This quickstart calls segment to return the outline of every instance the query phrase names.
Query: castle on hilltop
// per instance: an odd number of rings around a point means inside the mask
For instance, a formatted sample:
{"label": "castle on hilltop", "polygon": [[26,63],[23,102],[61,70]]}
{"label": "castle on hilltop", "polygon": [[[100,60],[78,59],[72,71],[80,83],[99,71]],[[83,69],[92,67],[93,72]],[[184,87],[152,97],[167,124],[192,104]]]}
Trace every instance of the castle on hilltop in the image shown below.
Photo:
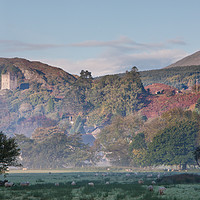
{"label": "castle on hilltop", "polygon": [[14,75],[9,72],[8,72],[4,74],[1,74],[1,90],[6,89],[13,90],[17,88],[17,76]]}

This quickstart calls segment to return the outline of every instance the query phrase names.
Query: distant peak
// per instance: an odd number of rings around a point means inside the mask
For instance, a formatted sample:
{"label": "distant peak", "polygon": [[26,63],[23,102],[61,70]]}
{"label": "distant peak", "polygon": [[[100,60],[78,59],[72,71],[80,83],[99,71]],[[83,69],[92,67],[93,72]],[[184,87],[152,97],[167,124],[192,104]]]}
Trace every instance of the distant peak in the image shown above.
{"label": "distant peak", "polygon": [[200,65],[200,51],[198,51],[194,53],[188,56],[187,56],[180,60],[166,67],[167,68],[177,67],[188,66],[196,66]]}

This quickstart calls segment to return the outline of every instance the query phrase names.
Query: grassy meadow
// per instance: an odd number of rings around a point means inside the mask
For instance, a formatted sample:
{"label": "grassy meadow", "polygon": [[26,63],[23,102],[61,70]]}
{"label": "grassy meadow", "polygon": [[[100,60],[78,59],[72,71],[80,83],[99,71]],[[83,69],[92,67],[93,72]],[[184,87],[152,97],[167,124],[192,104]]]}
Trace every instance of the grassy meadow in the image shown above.
{"label": "grassy meadow", "polygon": [[[48,171],[31,171],[27,170],[26,172],[18,171],[11,172],[5,178],[14,183],[14,187],[0,187],[0,200],[5,200],[9,199],[18,200],[127,200],[131,199],[140,200],[182,200],[200,200],[200,183],[194,183],[190,180],[182,184],[168,181],[162,182],[162,177],[164,177],[181,173],[175,172],[103,172],[80,172]],[[152,180],[156,182],[153,193],[146,188],[152,184]],[[158,191],[160,186],[164,186],[166,189],[163,195],[159,195]],[[20,186],[20,182],[29,182],[30,186]],[[141,178],[145,182],[142,184],[137,183]],[[87,184],[91,182],[95,183],[93,187]],[[74,181],[76,185],[70,184]],[[4,180],[3,176],[1,176],[1,180]]]}

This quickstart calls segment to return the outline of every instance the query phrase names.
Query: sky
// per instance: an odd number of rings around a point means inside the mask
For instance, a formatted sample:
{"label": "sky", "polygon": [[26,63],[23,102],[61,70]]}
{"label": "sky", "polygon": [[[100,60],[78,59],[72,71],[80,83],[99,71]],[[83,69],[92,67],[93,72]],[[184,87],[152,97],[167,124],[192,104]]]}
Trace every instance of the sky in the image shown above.
{"label": "sky", "polygon": [[38,61],[64,69],[66,72],[79,75],[81,70],[87,70],[91,71],[94,77],[98,76],[125,72],[135,66],[141,71],[155,69],[159,69],[167,66],[199,50],[200,26],[199,27],[200,14],[199,10],[200,6],[200,0],[94,0],[0,0],[0,57],[11,58],[15,57],[24,58],[33,61]]}

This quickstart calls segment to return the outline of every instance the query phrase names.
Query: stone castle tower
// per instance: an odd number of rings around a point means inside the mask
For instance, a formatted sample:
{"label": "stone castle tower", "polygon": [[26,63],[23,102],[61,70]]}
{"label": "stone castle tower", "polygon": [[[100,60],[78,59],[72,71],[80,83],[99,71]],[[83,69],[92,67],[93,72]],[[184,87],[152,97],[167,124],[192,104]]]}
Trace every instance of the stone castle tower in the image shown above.
{"label": "stone castle tower", "polygon": [[7,74],[2,74],[1,77],[1,90],[6,89],[13,90],[17,88],[17,78],[14,74],[13,76],[10,72],[5,73]]}

